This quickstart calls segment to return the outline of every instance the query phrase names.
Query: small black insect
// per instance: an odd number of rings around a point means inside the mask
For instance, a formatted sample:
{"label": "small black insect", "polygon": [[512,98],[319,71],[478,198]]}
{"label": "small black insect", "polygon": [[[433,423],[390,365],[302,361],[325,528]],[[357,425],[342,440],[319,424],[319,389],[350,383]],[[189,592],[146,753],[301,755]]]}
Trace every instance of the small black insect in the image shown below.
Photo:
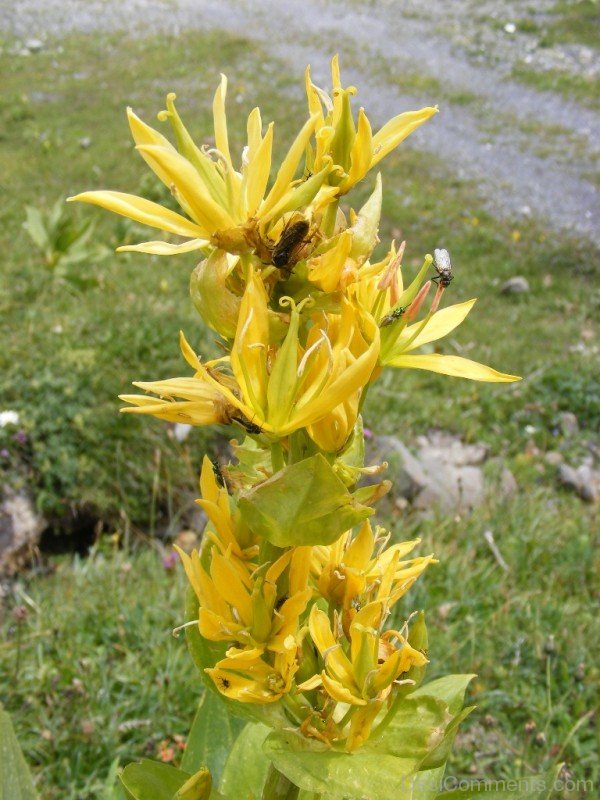
{"label": "small black insect", "polygon": [[438,282],[443,287],[447,287],[453,279],[453,272],[449,254],[446,249],[434,249],[434,266],[438,275],[434,280],[434,282]]}
{"label": "small black insect", "polygon": [[263,432],[259,426],[252,422],[242,415],[238,416],[231,416],[231,420],[238,422],[246,431],[247,433],[257,435]]}
{"label": "small black insect", "polygon": [[390,325],[397,320],[402,317],[406,310],[406,307],[402,307],[393,310],[381,320],[379,327],[382,328]]}
{"label": "small black insect", "polygon": [[219,486],[225,487],[225,482],[219,463],[216,458],[211,460],[214,475]]}
{"label": "small black insect", "polygon": [[305,238],[309,231],[310,225],[307,220],[301,219],[285,228],[280,238],[273,248],[271,255],[272,263],[279,268],[287,268],[289,272],[298,259],[296,257],[300,248],[304,242]]}

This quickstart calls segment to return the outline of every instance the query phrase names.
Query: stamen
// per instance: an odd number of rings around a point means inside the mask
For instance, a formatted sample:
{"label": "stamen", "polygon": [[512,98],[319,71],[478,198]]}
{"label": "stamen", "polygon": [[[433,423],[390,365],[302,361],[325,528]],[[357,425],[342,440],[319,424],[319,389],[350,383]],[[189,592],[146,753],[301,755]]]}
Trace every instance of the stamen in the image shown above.
{"label": "stamen", "polygon": [[251,307],[248,316],[240,332],[239,341],[243,342],[249,326],[251,322],[253,317],[254,309]]}
{"label": "stamen", "polygon": [[196,619],[183,624],[172,629],[172,634],[174,638],[178,638],[181,631],[188,627],[199,624],[199,619]]}
{"label": "stamen", "polygon": [[301,360],[297,369],[297,375],[298,379],[302,375],[309,357],[323,342],[328,341],[326,336],[322,336],[305,352]]}

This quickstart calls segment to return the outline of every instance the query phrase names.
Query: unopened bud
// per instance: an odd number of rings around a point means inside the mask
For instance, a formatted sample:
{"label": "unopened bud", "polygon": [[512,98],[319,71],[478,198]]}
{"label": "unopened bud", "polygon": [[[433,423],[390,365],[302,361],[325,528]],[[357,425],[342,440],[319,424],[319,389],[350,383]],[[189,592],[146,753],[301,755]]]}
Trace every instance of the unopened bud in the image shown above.
{"label": "unopened bud", "polygon": [[220,250],[215,250],[210,256],[199,263],[192,273],[190,281],[190,295],[195,308],[209,326],[218,333],[229,339],[233,339],[235,335],[241,302],[241,298],[229,289],[227,285],[230,269],[230,256]]}

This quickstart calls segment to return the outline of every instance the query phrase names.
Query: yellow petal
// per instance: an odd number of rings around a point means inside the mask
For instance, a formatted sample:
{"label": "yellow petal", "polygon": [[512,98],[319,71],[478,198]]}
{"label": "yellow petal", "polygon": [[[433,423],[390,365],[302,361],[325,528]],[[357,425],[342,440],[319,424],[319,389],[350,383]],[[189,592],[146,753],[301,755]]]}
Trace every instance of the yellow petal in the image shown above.
{"label": "yellow petal", "polygon": [[388,121],[373,137],[373,157],[371,163],[371,167],[375,166],[380,161],[415,130],[432,116],[438,112],[437,107],[426,107],[418,111],[405,112]]}
{"label": "yellow petal", "polygon": [[266,133],[255,153],[251,155],[246,172],[246,214],[249,218],[254,216],[264,196],[268,182],[271,166],[273,135],[273,123],[270,123]]}
{"label": "yellow petal", "polygon": [[374,545],[374,538],[369,520],[365,521],[362,525],[358,533],[351,543],[343,557],[344,565],[359,569],[366,569],[372,554]]}
{"label": "yellow petal", "polygon": [[269,345],[269,329],[266,291],[259,276],[252,276],[247,284],[241,304],[236,335],[231,353],[231,365],[245,400],[263,420],[266,417],[268,374],[267,367],[267,349]]}
{"label": "yellow petal", "polygon": [[341,275],[352,247],[353,235],[351,230],[345,230],[340,234],[335,244],[322,254],[308,261],[309,280],[317,285],[327,293],[337,290]]}
{"label": "yellow petal", "polygon": [[133,245],[127,245],[121,246],[116,249],[117,252],[138,252],[164,256],[175,255],[194,251],[206,247],[211,243],[206,239],[192,239],[180,244],[176,244],[160,241],[151,241]]}
{"label": "yellow petal", "polygon": [[215,93],[213,104],[213,112],[216,148],[226,159],[229,169],[233,169],[229,148],[225,104],[227,88],[227,77],[221,73],[221,82]]}
{"label": "yellow petal", "polygon": [[237,701],[260,704],[264,703],[275,702],[282,696],[283,691],[273,691],[265,684],[264,680],[257,680],[226,670],[213,668],[204,670],[212,679],[220,692],[229,698]]}
{"label": "yellow petal", "polygon": [[259,209],[259,217],[264,217],[276,204],[286,192],[296,172],[299,162],[305,151],[306,147],[318,121],[318,115],[312,115],[302,128],[288,152],[280,167],[274,184],[266,198],[261,205]]}
{"label": "yellow petal", "polygon": [[252,619],[252,609],[251,598],[242,581],[238,572],[229,560],[213,550],[211,566],[211,578],[223,597],[232,607],[236,609],[244,624],[249,625]]}
{"label": "yellow petal", "polygon": [[323,685],[328,694],[334,699],[342,703],[361,706],[367,705],[367,701],[362,698],[357,692],[353,692],[340,682],[328,676],[324,671],[321,675]]}
{"label": "yellow petal", "polygon": [[[461,324],[469,313],[477,300],[473,299],[468,301],[450,306],[434,313],[416,337],[415,333],[423,323],[418,322],[406,327],[399,338],[391,347],[390,351],[391,355],[409,352],[425,344],[436,341],[445,336]],[[410,342],[406,346],[402,344]]]}
{"label": "yellow petal", "polygon": [[301,692],[310,691],[322,685],[322,680],[321,675],[314,675],[313,677],[308,679],[302,683],[297,686],[298,691]]}
{"label": "yellow petal", "polygon": [[159,171],[167,176],[167,184],[177,199],[181,199],[189,209],[191,214],[203,227],[210,235],[217,230],[235,227],[235,223],[232,217],[217,203],[213,199],[197,171],[189,161],[175,151],[158,145],[140,145],[136,148],[145,155],[151,168]]}
{"label": "yellow petal", "polygon": [[157,398],[140,395],[119,395],[120,399],[134,405],[120,409],[121,413],[148,414],[167,421],[184,423],[198,426],[222,423],[226,421],[223,416],[222,411],[211,399],[200,401],[165,401]]}
{"label": "yellow petal", "polygon": [[373,141],[371,125],[362,107],[359,111],[356,137],[352,146],[350,158],[350,169],[347,176],[341,183],[339,188],[341,193],[348,191],[352,186],[363,178],[367,173],[371,166],[373,150]]}
{"label": "yellow petal", "polygon": [[[209,190],[214,200],[222,206],[226,206],[227,198],[224,181],[216,163],[206,154],[197,147],[182,121],[176,109],[174,102],[177,96],[170,92],[167,96],[167,110],[160,112],[158,116],[160,120],[168,119],[171,124],[175,134],[178,148],[182,156],[192,164]],[[140,145],[145,142],[135,142]],[[149,144],[161,142],[149,142]]]}
{"label": "yellow petal", "polygon": [[79,201],[96,205],[146,225],[163,230],[167,232],[186,237],[206,237],[210,235],[209,231],[179,214],[149,200],[125,193],[113,191],[89,191],[68,198],[68,202]]}
{"label": "yellow petal", "polygon": [[340,645],[333,636],[327,615],[315,605],[311,610],[309,618],[309,628],[311,637],[325,663],[326,669],[338,680],[347,686],[354,686],[354,681],[351,662],[344,653]]}
{"label": "yellow petal", "polygon": [[348,737],[346,743],[346,750],[352,751],[363,745],[369,737],[373,723],[377,716],[383,706],[383,701],[371,701],[366,707],[358,709],[352,717]]}
{"label": "yellow petal", "polygon": [[387,362],[389,366],[407,368],[422,369],[455,377],[461,377],[484,382],[514,382],[522,379],[518,376],[501,373],[492,368],[465,358],[457,356],[436,354],[426,355],[401,355]]}

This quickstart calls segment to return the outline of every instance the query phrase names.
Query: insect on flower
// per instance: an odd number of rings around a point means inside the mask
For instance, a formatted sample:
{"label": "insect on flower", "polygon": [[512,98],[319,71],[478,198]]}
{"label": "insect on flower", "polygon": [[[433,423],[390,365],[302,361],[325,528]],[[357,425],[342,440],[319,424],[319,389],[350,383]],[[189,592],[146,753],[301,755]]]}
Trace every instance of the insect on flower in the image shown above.
{"label": "insect on flower", "polygon": [[379,325],[380,328],[382,328],[390,325],[394,322],[402,317],[406,311],[406,307],[402,307],[393,310],[382,319]]}
{"label": "insect on flower", "polygon": [[239,423],[245,430],[248,434],[255,435],[262,433],[262,428],[258,425],[249,420],[242,415],[231,415],[231,420]]}
{"label": "insect on flower", "polygon": [[438,276],[434,278],[434,282],[438,282],[444,288],[448,286],[453,279],[453,272],[449,254],[446,249],[434,249],[434,266]]}
{"label": "insect on flower", "polygon": [[310,226],[309,222],[304,218],[290,224],[284,228],[281,236],[272,251],[272,263],[279,268],[287,268],[288,274],[298,259],[297,258],[300,249],[305,242],[305,238],[309,232]]}

